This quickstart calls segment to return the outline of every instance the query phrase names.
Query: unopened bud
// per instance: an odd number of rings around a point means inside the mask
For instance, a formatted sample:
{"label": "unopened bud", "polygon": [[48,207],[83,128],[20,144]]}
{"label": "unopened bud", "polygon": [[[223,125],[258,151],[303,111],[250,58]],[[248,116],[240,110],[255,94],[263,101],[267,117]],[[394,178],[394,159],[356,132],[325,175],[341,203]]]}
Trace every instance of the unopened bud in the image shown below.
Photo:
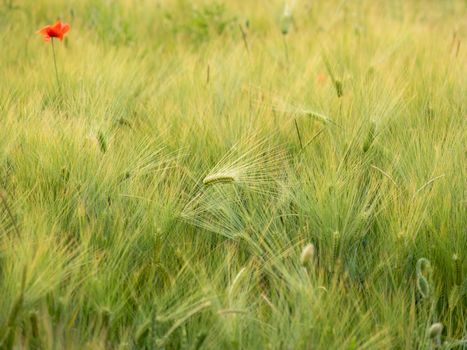
{"label": "unopened bud", "polygon": [[311,244],[306,245],[302,251],[300,259],[301,264],[304,266],[305,266],[313,259],[315,251],[315,249],[314,245],[310,243]]}
{"label": "unopened bud", "polygon": [[428,282],[425,277],[424,278],[421,274],[417,279],[417,288],[423,299],[424,298],[428,298],[430,294],[430,287]]}
{"label": "unopened bud", "polygon": [[443,328],[443,324],[439,322],[432,324],[428,330],[428,335],[430,339],[434,339],[439,338],[442,332]]}

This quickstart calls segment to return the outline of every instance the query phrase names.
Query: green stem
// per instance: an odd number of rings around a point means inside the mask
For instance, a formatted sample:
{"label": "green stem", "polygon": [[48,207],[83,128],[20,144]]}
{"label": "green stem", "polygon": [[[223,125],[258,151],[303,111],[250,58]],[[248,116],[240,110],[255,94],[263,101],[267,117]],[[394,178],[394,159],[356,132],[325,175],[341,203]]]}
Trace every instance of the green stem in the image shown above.
{"label": "green stem", "polygon": [[285,52],[285,56],[287,65],[289,64],[289,58],[288,47],[286,39],[286,37],[283,33],[282,37],[283,35],[283,43]]}
{"label": "green stem", "polygon": [[58,72],[56,60],[56,57],[54,45],[54,38],[51,38],[52,49],[53,53],[53,58],[55,71],[56,79],[59,90],[61,90],[61,86],[60,84]]}
{"label": "green stem", "polygon": [[301,150],[303,150],[303,145],[302,140],[299,129],[298,124],[296,118],[294,121],[299,141]]}

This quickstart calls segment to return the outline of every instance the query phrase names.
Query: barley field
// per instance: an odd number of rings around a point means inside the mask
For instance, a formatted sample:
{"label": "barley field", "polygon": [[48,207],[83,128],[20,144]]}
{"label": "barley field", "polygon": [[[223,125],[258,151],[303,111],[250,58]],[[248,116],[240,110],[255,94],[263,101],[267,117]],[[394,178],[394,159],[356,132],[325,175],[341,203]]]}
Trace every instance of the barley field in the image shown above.
{"label": "barley field", "polygon": [[[160,0],[2,0],[0,7],[0,349],[467,349],[467,131],[467,2],[460,0],[289,0]],[[48,27],[58,20],[69,25],[69,31],[57,33]]]}

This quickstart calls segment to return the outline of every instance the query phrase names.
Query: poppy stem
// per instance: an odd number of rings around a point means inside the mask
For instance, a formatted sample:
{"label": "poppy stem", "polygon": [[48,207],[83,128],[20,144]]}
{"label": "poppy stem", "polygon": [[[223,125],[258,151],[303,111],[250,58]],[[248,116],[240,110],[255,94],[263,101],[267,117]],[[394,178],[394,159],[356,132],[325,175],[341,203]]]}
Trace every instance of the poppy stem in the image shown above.
{"label": "poppy stem", "polygon": [[57,65],[56,61],[56,57],[54,45],[54,38],[51,38],[52,49],[53,53],[53,57],[55,72],[57,83],[59,90],[61,90],[61,87],[59,79]]}
{"label": "poppy stem", "polygon": [[296,118],[294,121],[299,141],[301,150],[303,150],[303,145],[302,140],[299,129],[298,124]]}

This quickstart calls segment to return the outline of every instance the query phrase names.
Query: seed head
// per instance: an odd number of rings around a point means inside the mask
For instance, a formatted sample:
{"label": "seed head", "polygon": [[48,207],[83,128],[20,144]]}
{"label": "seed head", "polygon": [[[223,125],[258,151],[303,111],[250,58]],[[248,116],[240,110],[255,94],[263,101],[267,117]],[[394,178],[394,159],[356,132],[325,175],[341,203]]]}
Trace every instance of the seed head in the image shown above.
{"label": "seed head", "polygon": [[219,173],[206,176],[203,180],[203,184],[207,186],[208,185],[220,183],[230,183],[238,181],[238,177],[235,173],[231,172],[227,172],[223,173],[221,172]]}
{"label": "seed head", "polygon": [[442,332],[443,328],[443,324],[439,322],[438,322],[431,325],[428,330],[428,335],[430,339],[435,339],[439,338]]}
{"label": "seed head", "polygon": [[315,251],[315,247],[314,245],[310,243],[311,244],[307,244],[302,251],[300,259],[301,264],[304,266],[305,266],[311,262],[313,260]]}

